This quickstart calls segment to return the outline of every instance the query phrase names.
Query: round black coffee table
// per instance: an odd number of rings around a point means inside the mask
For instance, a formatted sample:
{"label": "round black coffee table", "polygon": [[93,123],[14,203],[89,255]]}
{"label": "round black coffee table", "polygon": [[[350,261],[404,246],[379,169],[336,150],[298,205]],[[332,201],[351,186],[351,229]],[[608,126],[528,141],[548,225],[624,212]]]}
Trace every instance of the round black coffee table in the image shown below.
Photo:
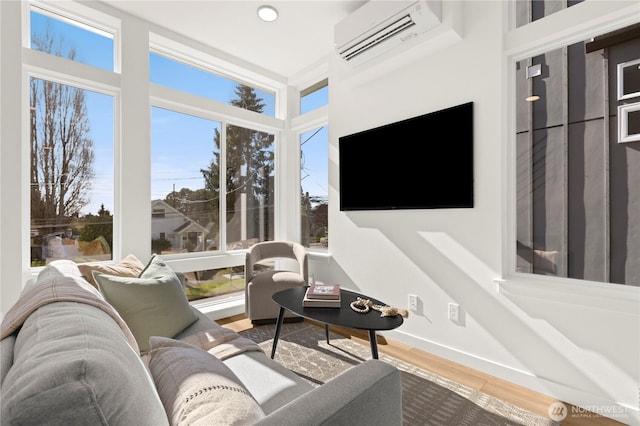
{"label": "round black coffee table", "polygon": [[380,301],[352,291],[341,289],[341,308],[304,307],[302,303],[307,287],[297,287],[284,290],[273,294],[272,298],[280,307],[271,355],[274,359],[275,352],[284,318],[285,308],[295,314],[308,319],[324,323],[327,344],[329,341],[329,324],[364,330],[368,331],[371,348],[372,358],[378,359],[376,330],[392,330],[403,324],[403,317],[399,315],[382,317],[380,312],[372,309],[365,313],[358,313],[351,309],[350,304],[358,298],[368,299],[374,304],[387,305]]}

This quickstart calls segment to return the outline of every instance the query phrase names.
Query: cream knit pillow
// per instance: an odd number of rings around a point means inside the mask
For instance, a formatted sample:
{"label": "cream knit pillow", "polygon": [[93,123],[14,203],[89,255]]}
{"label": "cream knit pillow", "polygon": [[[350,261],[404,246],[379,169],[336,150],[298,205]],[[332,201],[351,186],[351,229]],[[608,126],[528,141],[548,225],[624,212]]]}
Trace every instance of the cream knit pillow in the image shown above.
{"label": "cream knit pillow", "polygon": [[177,340],[154,336],[150,340],[149,367],[168,418],[171,425],[200,425],[221,426],[254,424],[265,416],[260,406],[230,369],[221,361],[212,355],[197,347]]}

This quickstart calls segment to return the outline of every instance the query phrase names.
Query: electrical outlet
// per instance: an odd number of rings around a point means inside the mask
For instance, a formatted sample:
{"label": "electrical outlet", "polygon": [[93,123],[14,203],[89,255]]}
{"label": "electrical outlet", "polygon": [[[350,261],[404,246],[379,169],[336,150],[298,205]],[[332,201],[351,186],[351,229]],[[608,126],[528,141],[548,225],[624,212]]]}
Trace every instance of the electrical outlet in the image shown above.
{"label": "electrical outlet", "polygon": [[458,322],[459,320],[459,305],[454,303],[449,303],[448,308],[448,315],[450,320],[454,322]]}
{"label": "electrical outlet", "polygon": [[410,294],[408,295],[408,299],[409,309],[412,311],[417,311],[418,305],[418,298],[416,295]]}

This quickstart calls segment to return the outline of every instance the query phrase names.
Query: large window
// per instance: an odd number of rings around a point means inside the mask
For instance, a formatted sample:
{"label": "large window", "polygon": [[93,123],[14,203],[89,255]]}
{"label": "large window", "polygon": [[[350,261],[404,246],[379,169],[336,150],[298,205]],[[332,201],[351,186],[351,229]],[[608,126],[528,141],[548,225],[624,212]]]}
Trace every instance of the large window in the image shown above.
{"label": "large window", "polygon": [[640,100],[638,93],[640,39],[629,28],[606,34],[564,47],[547,51],[516,63],[516,129],[517,209],[516,214],[517,236],[517,272],[640,286],[640,141],[627,136],[638,133],[640,117],[632,112]]}
{"label": "large window", "polygon": [[[70,83],[55,80],[45,72],[30,78],[30,226],[31,266],[41,266],[55,259],[70,259],[77,262],[86,262],[112,259],[113,244],[114,168],[114,97]],[[106,69],[113,70],[113,40],[106,32],[69,19],[62,20],[54,13],[35,8],[30,11],[31,48],[52,55]],[[66,81],[73,81],[73,77],[65,76]]]}
{"label": "large window", "polygon": [[[281,130],[288,127],[281,116],[290,108],[277,100],[288,85],[211,55],[188,43],[171,37],[170,31],[159,35],[141,28],[146,25],[124,14],[110,15],[81,2],[24,2],[23,9],[31,30],[22,45],[35,51],[23,57],[23,69],[30,82],[31,104],[22,106],[31,119],[30,156],[29,160],[31,197],[30,214],[31,266],[39,267],[54,259],[66,258],[79,262],[113,260],[132,252],[141,257],[160,252],[171,267],[187,276],[187,296],[192,300],[243,291],[242,251],[259,241],[281,238],[296,239],[289,231],[275,228],[287,220],[276,221],[278,188],[276,184],[278,142],[289,148],[297,141],[282,141]],[[326,105],[326,88],[307,98]],[[121,44],[121,34],[136,38]]]}
{"label": "large window", "polygon": [[160,108],[154,107],[152,111],[152,197],[151,204],[152,226],[152,252],[159,254],[166,254],[212,250],[217,249],[219,244],[219,198],[216,190],[205,183],[205,172],[211,162],[219,156],[219,149],[213,142],[214,134],[219,134],[220,123]]}
{"label": "large window", "polygon": [[304,114],[320,107],[328,104],[328,79],[325,79],[301,91],[300,96],[300,110],[301,114]]}
{"label": "large window", "polygon": [[[226,191],[227,249],[245,249],[259,241],[274,240],[274,234],[274,135],[238,126],[228,125],[226,129]],[[219,163],[212,162],[208,176],[212,186],[217,185],[220,178],[220,170]],[[216,134],[216,141],[220,140],[220,135]]]}
{"label": "large window", "polygon": [[114,71],[114,39],[113,34],[84,22],[67,18],[55,12],[32,6],[30,14],[31,36],[31,48],[39,51],[111,71]]}
{"label": "large window", "polygon": [[[152,107],[152,198],[150,211],[152,220],[152,251],[168,256],[169,262],[199,256],[206,251],[229,257],[230,261],[226,267],[204,270],[192,265],[182,270],[187,276],[186,291],[190,300],[223,296],[228,298],[244,290],[243,267],[237,264],[237,251],[246,249],[257,242],[275,239],[275,133],[252,128],[245,110],[273,117],[275,112],[275,94],[221,75],[204,65],[213,62],[212,58],[203,58],[195,63],[183,59],[182,46],[171,45],[175,51],[157,41],[154,45],[162,54],[150,53],[150,82],[173,89],[168,91],[152,86],[152,103],[160,106]],[[242,117],[243,126],[232,124],[235,115]],[[259,118],[261,126],[272,118]],[[176,111],[195,111],[188,114]]]}
{"label": "large window", "polygon": [[212,298],[224,296],[235,293],[243,292],[245,282],[243,265],[234,267],[189,272],[184,274],[185,278],[185,290],[188,300],[193,301],[208,298]]}
{"label": "large window", "polygon": [[515,26],[518,27],[528,24],[560,11],[564,9],[575,5],[584,1],[585,0],[518,0],[513,2],[516,7],[516,13]]}
{"label": "large window", "polygon": [[300,134],[301,168],[300,172],[301,190],[301,242],[305,247],[314,249],[327,250],[328,244],[328,135],[327,126],[323,126]]}
{"label": "large window", "polygon": [[271,92],[251,86],[252,91],[262,104],[259,110],[251,107],[255,105],[239,103],[236,94],[237,87],[247,85],[238,81],[214,73],[192,65],[188,65],[184,63],[156,53],[150,53],[150,81],[154,83],[224,103],[247,109],[273,117],[275,113],[275,94]]}

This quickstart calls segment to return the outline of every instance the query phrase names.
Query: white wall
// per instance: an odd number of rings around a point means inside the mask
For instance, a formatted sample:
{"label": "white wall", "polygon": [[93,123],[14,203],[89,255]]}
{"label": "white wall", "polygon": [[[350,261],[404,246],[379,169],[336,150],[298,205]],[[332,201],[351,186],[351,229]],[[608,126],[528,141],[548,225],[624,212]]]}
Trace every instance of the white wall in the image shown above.
{"label": "white wall", "polygon": [[0,64],[2,77],[0,84],[2,111],[0,118],[0,157],[2,161],[0,169],[0,215],[2,219],[0,226],[2,253],[0,260],[0,314],[4,314],[14,302],[22,289],[23,280],[21,264],[23,256],[21,225],[23,220],[20,213],[22,205],[27,202],[28,197],[24,197],[20,189],[20,183],[25,175],[20,166],[27,149],[20,146],[22,109],[16,107],[16,102],[21,99],[21,64],[15,58],[21,58],[21,40],[15,36],[20,30],[20,2],[3,2],[0,6],[2,10],[0,26]]}
{"label": "white wall", "polygon": [[[337,282],[398,307],[408,307],[407,294],[417,294],[420,306],[397,331],[386,333],[389,337],[574,404],[585,406],[628,423],[639,423],[638,405],[640,320],[637,288],[593,283],[539,280],[508,277],[498,293],[495,280],[503,277],[507,233],[508,148],[508,63],[503,52],[503,37],[508,9],[504,1],[467,1],[462,8],[463,40],[436,51],[428,46],[414,48],[378,65],[352,67],[335,57],[330,64],[330,247],[333,259],[327,264],[313,264],[317,279]],[[473,209],[355,212],[338,211],[338,138],[343,135],[467,102],[474,101],[475,127],[475,205]],[[450,302],[458,303],[463,314],[458,324],[448,320],[447,309]],[[391,144],[388,149],[406,149],[409,156],[416,153],[403,143]],[[575,14],[567,22],[584,24]]]}

